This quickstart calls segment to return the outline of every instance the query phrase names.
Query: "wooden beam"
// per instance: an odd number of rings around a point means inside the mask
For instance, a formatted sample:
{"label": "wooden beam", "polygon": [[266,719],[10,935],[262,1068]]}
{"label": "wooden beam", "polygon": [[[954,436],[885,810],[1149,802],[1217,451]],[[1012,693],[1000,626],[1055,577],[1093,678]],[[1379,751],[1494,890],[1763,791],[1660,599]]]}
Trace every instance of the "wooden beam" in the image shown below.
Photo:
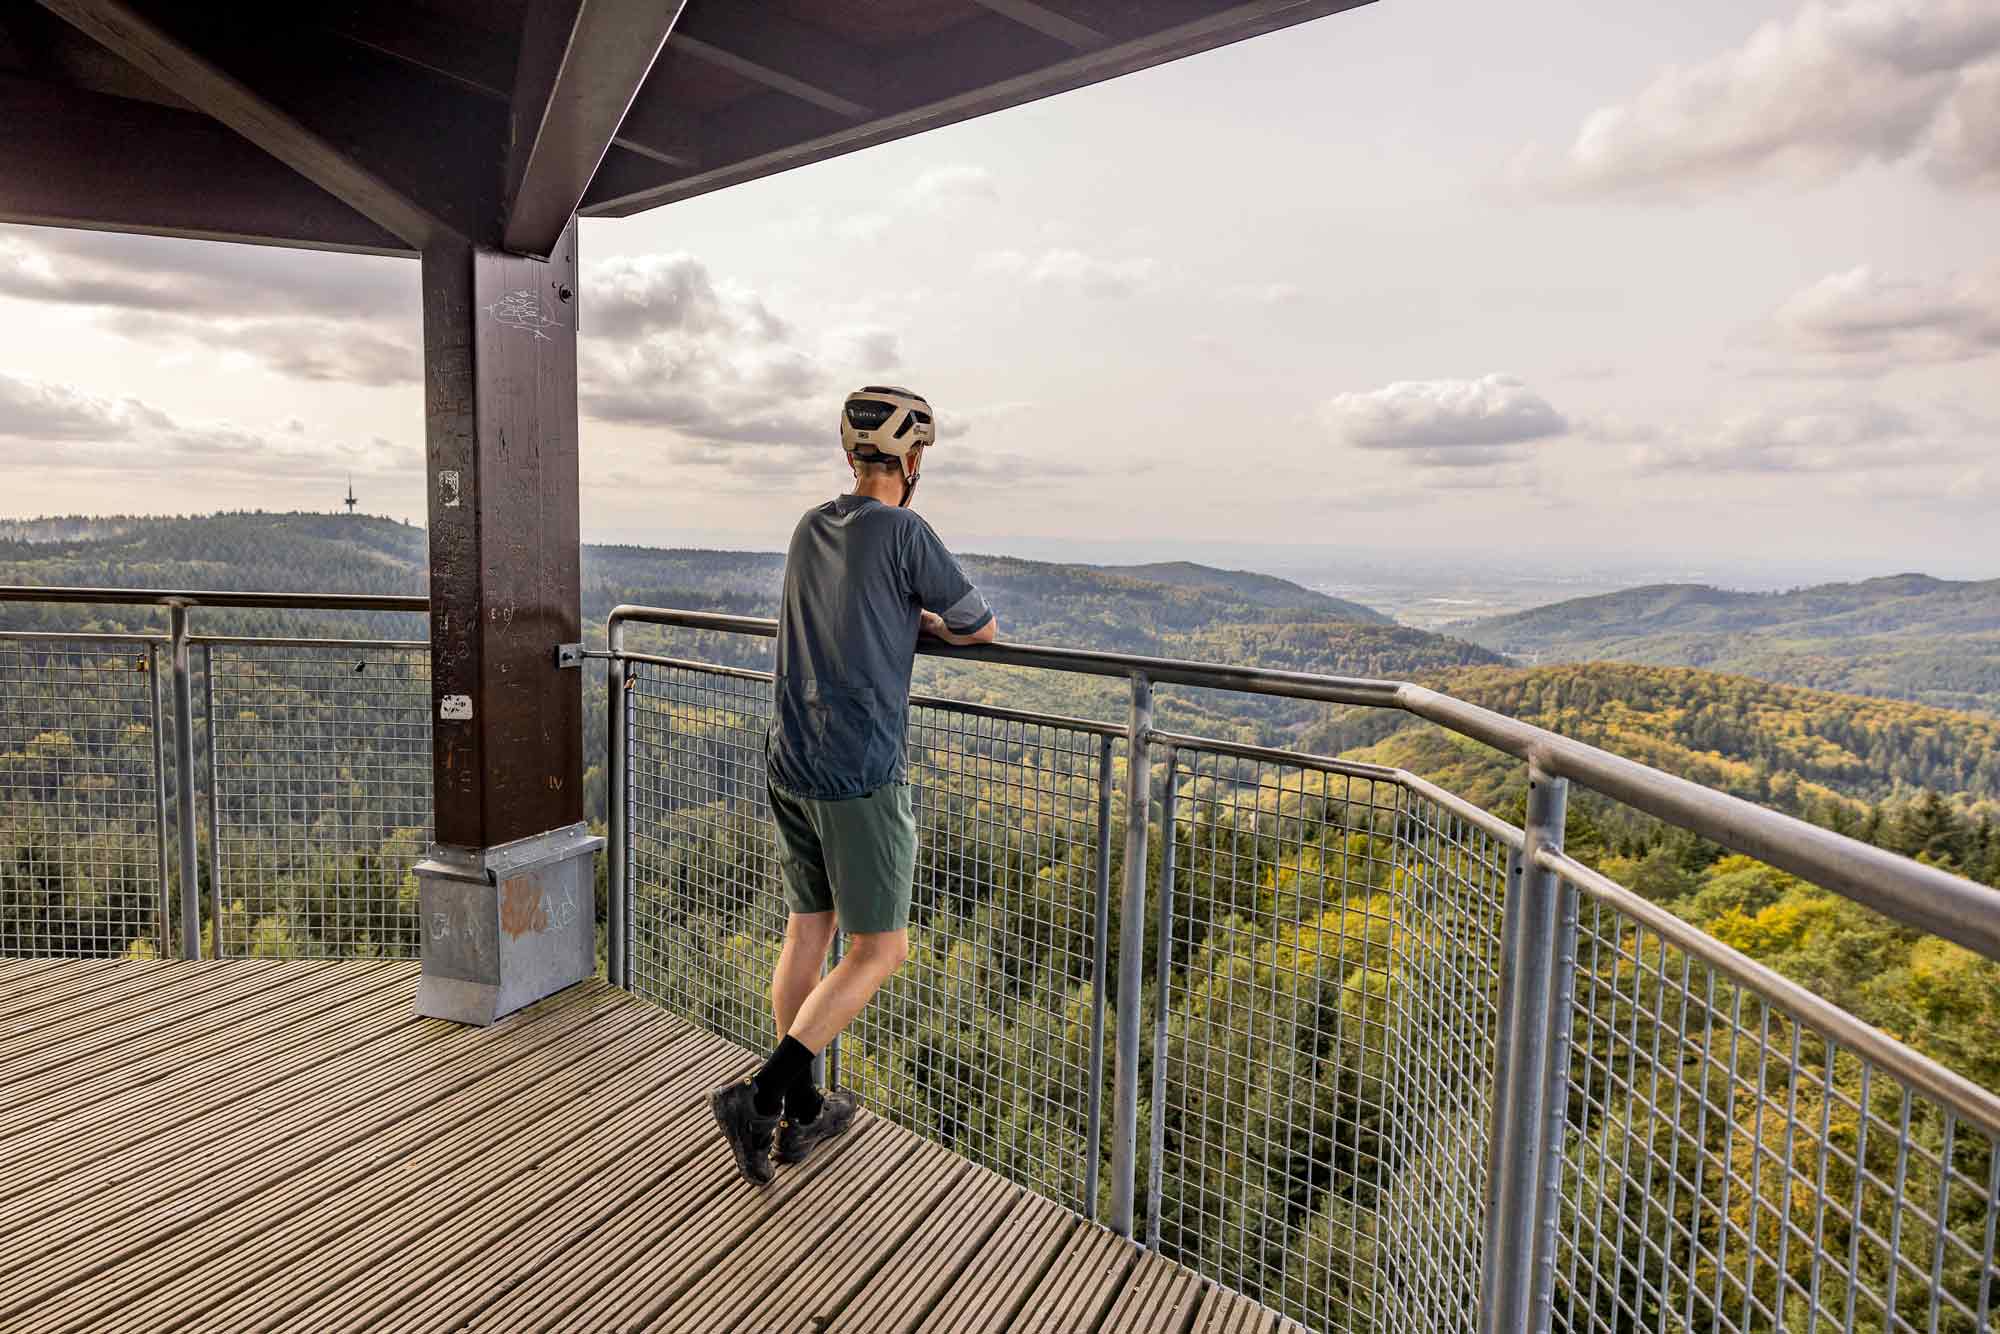
{"label": "wooden beam", "polygon": [[[431,19],[399,0],[359,0],[344,5],[326,18],[328,32],[491,101],[511,105],[518,61],[514,45],[500,38]],[[640,96],[628,110],[624,122],[612,142],[618,148],[678,168],[698,168],[702,159],[688,117],[665,104],[665,98]]]}
{"label": "wooden beam", "polygon": [[1062,55],[1051,38],[1010,19],[972,20],[876,62],[881,88],[907,90],[910,102],[875,119],[807,135],[768,99],[717,113],[707,169],[676,173],[658,172],[641,163],[606,164],[579,211],[587,217],[620,217],[1091,84],[1372,2],[1368,0],[1251,0],[1092,51]]}
{"label": "wooden beam", "polygon": [[19,78],[0,77],[0,180],[0,221],[376,254],[411,255],[406,243],[206,115]]}
{"label": "wooden beam", "polygon": [[434,790],[437,842],[469,849],[489,847],[576,823],[582,817],[581,672],[558,668],[556,646],[580,640],[576,311],[577,269],[573,227],[546,262],[478,247],[443,245],[422,256],[432,655]]}
{"label": "wooden beam", "polygon": [[511,129],[502,248],[520,254],[547,256],[560,239],[681,12],[682,4],[651,0],[534,0],[528,12],[511,103]]}
{"label": "wooden beam", "polygon": [[1111,38],[1097,29],[1031,0],[974,0],[981,6],[1054,39],[1076,50],[1095,50],[1108,44]]}
{"label": "wooden beam", "polygon": [[272,31],[251,31],[241,19],[207,13],[200,31],[177,18],[171,27],[131,0],[39,0],[45,8],[416,249],[451,239],[488,239],[496,228],[501,116],[471,114],[464,105],[441,105],[406,78],[398,82],[359,56],[348,62],[328,62],[307,35],[281,20]]}
{"label": "wooden beam", "polygon": [[676,52],[704,62],[852,122],[873,118],[885,98],[895,94],[878,79],[884,53],[863,50],[824,32],[792,20],[766,0],[732,0],[727,6],[691,2],[672,40]]}

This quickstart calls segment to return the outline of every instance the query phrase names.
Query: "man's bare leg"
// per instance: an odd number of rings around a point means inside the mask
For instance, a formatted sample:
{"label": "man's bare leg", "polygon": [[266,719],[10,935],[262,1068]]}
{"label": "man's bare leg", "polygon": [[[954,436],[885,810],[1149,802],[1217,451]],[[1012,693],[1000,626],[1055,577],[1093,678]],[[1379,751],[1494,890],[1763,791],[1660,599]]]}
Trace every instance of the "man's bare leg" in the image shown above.
{"label": "man's bare leg", "polygon": [[776,1034],[780,1040],[788,1034],[803,1003],[822,980],[822,971],[837,925],[836,913],[828,912],[807,914],[795,913],[789,915],[783,948],[771,983],[771,998]]}
{"label": "man's bare leg", "polygon": [[906,930],[850,935],[842,961],[815,986],[798,1009],[786,1034],[814,1053],[821,1053],[859,1014],[880,987],[904,963],[908,953],[908,938]]}

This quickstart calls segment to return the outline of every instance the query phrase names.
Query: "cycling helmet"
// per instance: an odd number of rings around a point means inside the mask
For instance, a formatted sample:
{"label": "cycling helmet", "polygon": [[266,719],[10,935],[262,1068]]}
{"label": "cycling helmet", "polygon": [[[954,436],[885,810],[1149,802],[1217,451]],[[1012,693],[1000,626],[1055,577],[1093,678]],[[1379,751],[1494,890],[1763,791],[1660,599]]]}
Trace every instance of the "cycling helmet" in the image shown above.
{"label": "cycling helmet", "polygon": [[864,462],[885,462],[907,458],[912,449],[935,443],[935,419],[928,401],[904,387],[867,386],[848,395],[842,409],[841,430],[843,450]]}

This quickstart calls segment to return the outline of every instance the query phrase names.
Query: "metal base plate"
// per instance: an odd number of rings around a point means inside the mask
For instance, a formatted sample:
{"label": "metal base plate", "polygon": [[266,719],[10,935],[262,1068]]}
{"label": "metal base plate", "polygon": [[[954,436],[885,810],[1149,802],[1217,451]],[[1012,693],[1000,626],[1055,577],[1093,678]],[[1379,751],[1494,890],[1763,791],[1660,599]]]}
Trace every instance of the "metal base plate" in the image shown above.
{"label": "metal base plate", "polygon": [[437,846],[417,867],[423,928],[422,973],[415,1007],[421,1015],[483,1026],[595,974],[594,856],[604,842],[579,824],[485,850]]}

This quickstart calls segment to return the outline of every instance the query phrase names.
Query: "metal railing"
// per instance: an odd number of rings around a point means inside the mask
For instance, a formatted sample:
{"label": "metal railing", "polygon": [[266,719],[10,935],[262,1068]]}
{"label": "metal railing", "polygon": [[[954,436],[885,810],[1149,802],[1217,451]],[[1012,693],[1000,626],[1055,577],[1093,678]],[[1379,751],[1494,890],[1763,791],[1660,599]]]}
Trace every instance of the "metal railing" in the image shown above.
{"label": "metal railing", "polygon": [[[913,708],[912,773],[925,819],[910,972],[837,1047],[833,1074],[884,1113],[1320,1330],[2000,1330],[2000,1099],[1573,859],[1562,848],[1571,782],[1873,907],[1899,922],[2000,960],[2000,893],[1417,686],[1015,645],[948,651],[956,660],[1127,679],[1131,719],[1118,725],[921,699]],[[760,783],[769,676],[626,648],[629,626],[770,637],[772,621],[625,606],[610,618],[611,911],[616,978],[755,1049],[772,1040],[763,992],[783,924]],[[1180,735],[1154,726],[1155,685],[1204,687],[1402,710],[1519,758],[1530,781],[1525,830],[1404,771]]]}
{"label": "metal railing", "polygon": [[412,866],[428,844],[431,800],[429,644],[415,640],[251,637],[196,633],[197,610],[423,613],[426,598],[105,589],[0,588],[0,602],[162,609],[167,623],[162,633],[0,632],[0,954],[119,954],[139,946],[163,955],[417,956],[419,945]]}
{"label": "metal railing", "polygon": [[[830,1054],[828,1074],[879,1112],[1321,1330],[2000,1330],[2000,1099],[1607,878],[1563,851],[1571,782],[1866,903],[1906,925],[2000,959],[2000,893],[1415,686],[1009,644],[949,653],[956,661],[1091,675],[1128,683],[1131,712],[1119,723],[921,697],[913,705],[910,760],[922,838],[910,962]],[[197,633],[189,621],[210,606],[421,612],[424,599],[0,589],[0,599],[160,605],[162,633],[0,633],[0,954],[217,953],[415,954],[418,943],[408,868],[428,838],[430,710],[426,646],[414,640],[272,639]],[[616,980],[755,1050],[771,1042],[765,989],[784,922],[762,777],[771,688],[763,672],[630,649],[630,626],[769,638],[771,621],[622,607],[607,627],[611,970]],[[1403,710],[1516,756],[1531,783],[1524,829],[1404,771],[1179,734],[1155,725],[1155,686],[1215,688]]]}

